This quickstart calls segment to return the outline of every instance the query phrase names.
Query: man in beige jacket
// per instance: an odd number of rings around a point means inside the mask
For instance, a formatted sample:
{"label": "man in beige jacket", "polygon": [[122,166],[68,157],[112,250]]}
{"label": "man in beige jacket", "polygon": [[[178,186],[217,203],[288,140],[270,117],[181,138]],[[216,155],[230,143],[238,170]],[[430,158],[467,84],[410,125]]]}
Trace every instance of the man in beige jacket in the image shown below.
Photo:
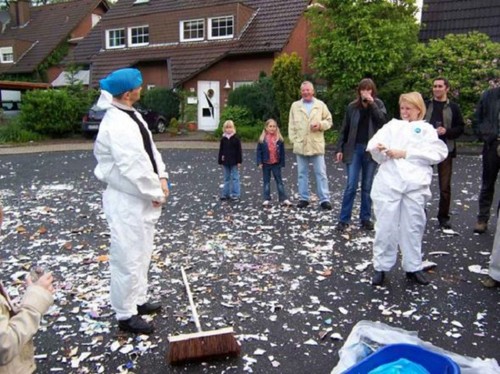
{"label": "man in beige jacket", "polygon": [[[15,308],[11,303],[1,283],[0,284],[0,374],[26,374],[33,373],[36,368],[34,357],[34,348],[32,338],[39,328],[41,317],[48,309],[53,302],[53,295],[54,290],[52,284],[53,278],[51,273],[45,273],[34,284],[29,276],[27,280],[27,290],[19,308]],[[0,207],[0,226],[1,226],[3,214],[1,204]]]}
{"label": "man in beige jacket", "polygon": [[304,81],[301,85],[301,93],[302,99],[293,103],[290,110],[288,130],[289,139],[293,145],[293,152],[296,156],[298,169],[298,185],[299,201],[297,205],[298,208],[304,208],[309,205],[308,166],[312,163],[316,179],[317,193],[320,205],[323,210],[331,210],[330,196],[324,156],[325,152],[325,145],[324,132],[332,127],[332,116],[325,103],[314,97],[314,87],[312,83],[308,81]]}

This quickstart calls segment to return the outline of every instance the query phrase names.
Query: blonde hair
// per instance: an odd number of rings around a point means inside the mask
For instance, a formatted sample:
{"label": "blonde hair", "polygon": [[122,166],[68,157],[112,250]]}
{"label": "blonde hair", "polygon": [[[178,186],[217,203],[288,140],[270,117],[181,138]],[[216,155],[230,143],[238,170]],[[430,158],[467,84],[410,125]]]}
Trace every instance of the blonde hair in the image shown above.
{"label": "blonde hair", "polygon": [[223,125],[223,131],[225,131],[227,127],[233,127],[234,129],[234,133],[236,133],[236,128],[233,121],[231,120],[226,120]]}
{"label": "blonde hair", "polygon": [[267,131],[268,124],[275,123],[277,128],[276,132],[277,136],[280,141],[284,141],[284,139],[282,135],[281,134],[279,127],[277,123],[274,119],[268,119],[265,123],[264,128],[259,138],[259,143],[263,143],[264,142]]}
{"label": "blonde hair", "polygon": [[403,102],[407,103],[415,107],[420,111],[417,120],[421,120],[425,117],[426,111],[426,106],[421,94],[418,92],[412,92],[408,93],[405,93],[400,95],[399,102],[399,106]]}

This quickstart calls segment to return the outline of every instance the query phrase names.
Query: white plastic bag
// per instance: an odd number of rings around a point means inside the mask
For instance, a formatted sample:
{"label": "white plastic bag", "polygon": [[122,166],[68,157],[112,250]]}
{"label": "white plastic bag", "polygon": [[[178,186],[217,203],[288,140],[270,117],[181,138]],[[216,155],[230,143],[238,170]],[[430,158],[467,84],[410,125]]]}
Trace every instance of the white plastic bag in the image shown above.
{"label": "white plastic bag", "polygon": [[495,359],[488,359],[472,358],[456,354],[442,349],[420,339],[417,332],[404,330],[400,328],[392,327],[383,323],[363,320],[357,323],[353,328],[345,343],[339,352],[339,361],[336,367],[332,370],[331,374],[340,374],[348,369],[375,351],[379,348],[389,344],[399,344],[404,343],[417,345],[426,349],[450,358],[459,366],[462,374],[500,374],[500,367]]}

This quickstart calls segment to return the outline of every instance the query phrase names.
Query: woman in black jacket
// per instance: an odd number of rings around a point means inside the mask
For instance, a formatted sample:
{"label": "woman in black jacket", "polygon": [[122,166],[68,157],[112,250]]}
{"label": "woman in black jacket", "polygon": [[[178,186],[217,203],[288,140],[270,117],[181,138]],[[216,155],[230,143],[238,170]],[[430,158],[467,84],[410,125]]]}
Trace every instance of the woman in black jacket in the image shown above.
{"label": "woman in black jacket", "polygon": [[370,153],[366,152],[366,146],[369,140],[386,121],[387,112],[383,102],[376,97],[377,93],[375,83],[369,77],[360,81],[357,90],[357,98],[348,105],[344,118],[337,145],[336,162],[342,161],[346,164],[347,178],[347,183],[344,193],[339,220],[337,227],[338,231],[343,231],[350,225],[353,205],[358,185],[360,172],[361,174],[361,200],[360,219],[362,228],[373,231],[373,224],[371,220],[371,203],[370,192],[377,164],[372,159]]}

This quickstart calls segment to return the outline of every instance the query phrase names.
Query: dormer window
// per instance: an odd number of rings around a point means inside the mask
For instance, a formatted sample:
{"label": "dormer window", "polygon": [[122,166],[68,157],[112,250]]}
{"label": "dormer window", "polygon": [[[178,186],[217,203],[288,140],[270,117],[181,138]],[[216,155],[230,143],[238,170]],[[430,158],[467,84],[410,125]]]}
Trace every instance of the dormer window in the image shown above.
{"label": "dormer window", "polygon": [[216,17],[208,19],[208,28],[209,32],[208,39],[223,39],[232,38],[234,34],[234,16],[225,16],[223,17]]}
{"label": "dormer window", "polygon": [[149,44],[149,28],[146,24],[145,26],[131,27],[128,30],[129,35],[128,36],[129,43],[130,47],[144,46]]}
{"label": "dormer window", "polygon": [[125,31],[124,27],[119,29],[114,29],[106,30],[106,48],[109,49],[120,48],[124,48],[126,45],[125,35]]}
{"label": "dormer window", "polygon": [[13,48],[11,47],[3,47],[1,48],[0,49],[0,63],[13,63],[14,61]]}
{"label": "dormer window", "polygon": [[204,40],[205,33],[204,30],[204,26],[205,24],[204,19],[195,19],[197,20],[180,21],[180,31],[181,41],[200,41]]}

